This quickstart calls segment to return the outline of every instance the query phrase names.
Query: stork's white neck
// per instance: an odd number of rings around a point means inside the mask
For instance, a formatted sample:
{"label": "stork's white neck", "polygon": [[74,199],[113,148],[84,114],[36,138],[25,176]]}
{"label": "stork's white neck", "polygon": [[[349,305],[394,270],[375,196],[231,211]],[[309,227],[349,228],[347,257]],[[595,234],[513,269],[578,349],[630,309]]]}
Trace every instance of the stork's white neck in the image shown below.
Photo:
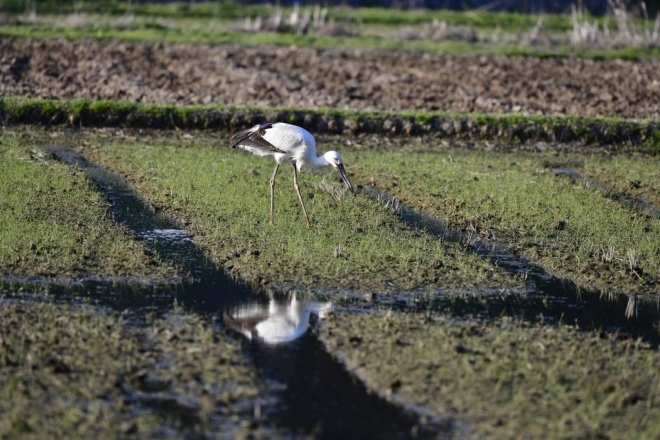
{"label": "stork's white neck", "polygon": [[304,169],[312,171],[320,170],[321,169],[330,166],[330,164],[322,155],[321,157],[311,156],[312,157],[307,157],[299,159],[296,163],[299,170]]}

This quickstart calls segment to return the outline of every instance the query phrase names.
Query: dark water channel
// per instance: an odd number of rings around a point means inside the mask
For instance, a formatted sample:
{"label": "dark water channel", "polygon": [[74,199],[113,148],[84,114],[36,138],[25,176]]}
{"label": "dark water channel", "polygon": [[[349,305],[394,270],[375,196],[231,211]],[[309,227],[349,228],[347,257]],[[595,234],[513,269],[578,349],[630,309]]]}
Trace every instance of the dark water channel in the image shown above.
{"label": "dark water channel", "polygon": [[[167,285],[126,285],[91,281],[72,286],[47,286],[50,293],[59,298],[83,298],[100,305],[137,314],[170,311],[175,303],[212,320],[220,328],[231,328],[243,341],[244,352],[264,378],[283,385],[263,399],[260,422],[269,423],[294,435],[322,438],[409,438],[415,434],[417,438],[436,438],[456,434],[457,427],[448,422],[427,418],[416,412],[405,410],[371,393],[336,360],[313,334],[305,332],[309,320],[322,313],[328,302],[301,301],[295,307],[279,294],[269,295],[233,279],[215,266],[176,222],[157,213],[118,176],[88,161],[76,152],[65,148],[49,147],[59,160],[81,168],[91,176],[112,205],[111,213],[116,221],[128,227],[160,258],[174,263],[190,275],[189,281]],[[437,311],[469,319],[474,316],[485,318],[509,315],[531,320],[576,323],[582,328],[622,332],[658,344],[658,306],[650,303],[639,307],[630,319],[626,317],[630,299],[623,295],[616,298],[602,298],[590,292],[583,292],[571,281],[552,276],[541,268],[509,252],[503,245],[474,238],[449,229],[442,222],[401,205],[391,198],[365,186],[363,193],[394,209],[409,226],[423,230],[444,240],[464,242],[476,253],[518,276],[526,276],[527,292],[404,292],[365,299],[362,293],[321,292],[315,296],[334,302],[339,311],[360,313],[379,308],[423,313]],[[279,313],[269,328],[277,328],[283,318],[291,329],[290,342],[277,345],[264,342],[265,327],[253,325]],[[244,339],[239,333],[252,337]]]}

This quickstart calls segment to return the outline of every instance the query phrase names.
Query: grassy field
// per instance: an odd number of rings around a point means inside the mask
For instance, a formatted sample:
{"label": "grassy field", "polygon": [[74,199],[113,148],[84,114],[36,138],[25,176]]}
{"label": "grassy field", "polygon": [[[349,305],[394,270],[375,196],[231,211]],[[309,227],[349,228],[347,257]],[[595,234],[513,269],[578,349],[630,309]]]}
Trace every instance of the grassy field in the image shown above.
{"label": "grassy field", "polygon": [[321,336],[331,350],[343,359],[351,371],[383,394],[458,420],[464,423],[464,432],[458,435],[467,438],[657,438],[660,434],[656,420],[660,413],[660,381],[655,373],[660,365],[660,354],[647,344],[597,332],[583,332],[572,326],[528,324],[507,318],[491,321],[460,322],[442,315],[376,313],[367,315],[340,314],[331,319]]}
{"label": "grassy field", "polygon": [[[115,268],[116,260],[132,255],[116,273],[142,274],[141,263],[159,273],[164,269],[149,260],[127,232],[106,218],[107,207],[84,174],[53,161],[38,145],[62,144],[78,148],[88,158],[120,173],[159,210],[176,217],[215,261],[231,269],[234,275],[257,283],[366,292],[416,288],[480,293],[485,288],[522,290],[525,281],[474,255],[459,243],[450,243],[404,225],[395,213],[361,194],[354,198],[346,194],[337,176],[301,175],[304,196],[315,229],[307,230],[291,184],[292,170],[281,167],[276,192],[275,227],[268,224],[268,182],[274,165],[271,160],[228,149],[226,133],[176,131],[86,130],[17,128],[4,130],[2,160],[7,195],[29,184],[40,197],[3,199],[3,218],[11,219],[32,206],[47,206],[42,215],[50,225],[80,221],[86,228],[81,240],[91,239],[97,223],[104,226],[95,239],[112,241],[117,247],[109,257],[91,257],[75,264]],[[658,354],[651,346],[624,333],[585,331],[547,319],[533,325],[511,317],[509,309],[494,320],[452,318],[451,304],[438,311],[431,308],[417,315],[374,310],[354,315],[340,309],[318,333],[330,352],[346,362],[350,371],[379,393],[455,421],[459,434],[495,438],[523,436],[559,438],[595,435],[642,438],[657,437]],[[5,395],[0,435],[34,437],[45,432],[54,437],[77,431],[82,436],[218,435],[265,435],[260,424],[251,422],[253,400],[264,393],[264,385],[236,342],[204,317],[182,310],[172,298],[172,313],[139,316],[77,304],[54,304],[12,299],[10,291],[0,306],[0,394]],[[552,173],[549,164],[571,165],[593,178],[609,176],[612,187],[634,179],[644,189],[652,193],[657,175],[651,156],[564,153],[530,154],[509,148],[458,150],[424,139],[394,142],[389,148],[373,146],[367,137],[350,147],[335,136],[320,139],[319,150],[340,149],[353,184],[375,186],[469,234],[509,243],[513,250],[577,282],[625,292],[655,292],[658,281],[659,222],[606,198],[603,193]],[[67,223],[49,229],[58,240],[54,249],[67,250],[67,237],[80,227]],[[27,215],[13,221],[28,228],[19,237],[39,237]],[[58,251],[48,261],[54,265],[69,261]],[[629,249],[634,251],[637,265],[630,271]],[[101,240],[93,250],[104,253]],[[81,210],[80,195],[89,200]],[[79,218],[90,208],[93,215]]]}
{"label": "grassy field", "polygon": [[[194,280],[184,299],[171,283],[157,292],[135,281],[167,282],[181,276],[179,268],[156,259],[122,226],[109,217],[108,203],[86,173],[56,161],[44,146],[52,144],[75,148],[89,159],[123,176],[156,210],[174,218],[208,257],[250,288],[258,299],[265,291],[295,289],[310,297],[329,294],[335,310],[307,341],[322,340],[327,350],[372,392],[455,423],[457,438],[659,438],[660,388],[655,295],[660,287],[660,220],[624,204],[596,187],[553,174],[553,165],[573,168],[619,193],[660,205],[658,121],[629,121],[613,118],[401,112],[145,105],[128,102],[38,100],[0,97],[0,397],[0,438],[214,437],[253,438],[316,436],[322,423],[305,431],[287,405],[299,396],[290,393],[302,373],[322,382],[337,364],[302,372],[313,353],[246,344],[220,319],[232,286],[210,283],[196,298]],[[302,34],[290,26],[277,32],[246,28],[244,18],[272,17],[278,9],[229,3],[165,4],[109,1],[67,2],[8,0],[0,8],[0,38],[95,39],[140,42],[257,45],[398,50],[439,53],[642,59],[659,58],[658,44],[570,44],[571,17],[528,15],[469,12],[329,8],[325,23],[339,26],[334,34],[327,27]],[[417,210],[448,223],[467,240],[485,239],[508,246],[515,259],[529,260],[578,290],[574,298],[530,280],[474,253],[469,246],[407,225],[395,211],[361,193],[352,198],[336,175],[301,174],[302,193],[314,227],[307,230],[293,187],[291,166],[282,166],[278,175],[274,226],[269,224],[269,183],[274,161],[227,148],[229,134],[263,120],[282,120],[311,128],[322,151],[340,150],[353,185],[374,187]],[[96,289],[33,285],[17,288],[10,280],[31,278],[65,281],[87,278],[112,280]],[[111,310],[97,305],[121,296],[118,285],[148,300]],[[444,22],[454,31],[466,31],[467,37],[425,38],[433,20]],[[630,300],[643,313],[624,314],[625,298],[609,309],[610,293],[645,294]],[[608,305],[574,323],[562,313],[601,303]],[[536,31],[550,42],[534,43],[528,37]],[[274,374],[293,360],[290,375]],[[629,19],[634,34],[646,23]],[[328,406],[343,404],[340,390]],[[602,27],[605,19],[584,18]],[[293,9],[282,8],[285,22]]]}
{"label": "grassy field", "polygon": [[[272,15],[278,9],[287,17],[291,14],[293,7],[278,8],[271,5],[241,5],[230,2],[198,3],[137,3],[110,1],[63,3],[51,1],[8,0],[4,2],[1,10],[8,13],[21,14],[33,12],[40,15],[64,15],[76,13],[95,14],[110,16],[126,16],[149,17],[206,19],[210,18],[222,21],[232,21],[248,17],[255,18],[260,15]],[[423,24],[436,20],[489,29],[499,26],[504,30],[509,31],[527,30],[532,28],[538,23],[538,17],[534,15],[481,11],[419,10],[395,10],[383,8],[352,8],[334,7],[328,9],[327,18],[341,22],[352,22],[367,25],[394,26]],[[567,31],[572,28],[569,16],[546,14],[544,18],[545,27],[553,31]],[[602,25],[603,19],[593,19]],[[303,6],[302,11],[312,9]]]}
{"label": "grassy field", "polygon": [[[626,207],[605,197],[602,193],[554,175],[551,169],[543,167],[545,157],[540,155],[480,153],[447,150],[431,152],[411,149],[384,154],[378,152],[364,152],[354,157],[354,173],[358,181],[368,183],[394,196],[410,206],[448,220],[450,225],[484,238],[494,238],[509,244],[513,252],[522,254],[557,273],[564,274],[584,285],[592,285],[604,291],[656,292],[660,281],[660,221],[630,210]],[[644,179],[649,186],[657,173],[654,161],[642,156],[615,156],[605,161],[604,157],[576,156],[572,161],[584,163],[584,167],[600,169],[605,164],[619,173],[604,173],[610,177],[605,183],[626,186],[630,180]],[[558,160],[555,155],[550,160]]]}
{"label": "grassy field", "polygon": [[[394,287],[401,289],[425,287],[521,287],[520,283],[475,256],[467,254],[458,244],[448,244],[406,227],[396,216],[375,202],[361,196],[354,198],[346,194],[336,176],[323,177],[302,174],[304,198],[315,229],[308,231],[292,183],[292,171],[289,166],[281,168],[276,189],[275,227],[268,224],[269,202],[269,181],[275,162],[228,149],[225,138],[172,139],[165,137],[130,139],[102,139],[92,137],[85,140],[83,153],[123,175],[158,209],[171,214],[183,222],[199,244],[211,254],[218,263],[229,266],[240,278],[277,284],[384,290]],[[346,152],[347,172],[352,173],[352,153]]]}
{"label": "grassy field", "polygon": [[52,159],[48,153],[17,133],[4,132],[0,137],[0,193],[4,194],[0,202],[0,218],[3,226],[0,230],[0,276],[18,278],[34,276],[68,279],[83,277],[126,277],[136,280],[176,278],[180,275],[175,268],[155,260],[146,253],[142,245],[135,241],[129,231],[113,222],[107,215],[108,205],[87,176]]}
{"label": "grassy field", "polygon": [[234,31],[230,26],[212,24],[190,27],[179,23],[173,27],[145,24],[127,28],[113,24],[82,26],[69,26],[64,22],[57,24],[11,24],[0,26],[0,36],[28,38],[50,38],[115,40],[129,42],[160,42],[172,44],[194,43],[205,44],[275,45],[305,47],[317,49],[329,49],[333,48],[399,50],[415,51],[433,53],[468,54],[482,54],[508,56],[561,57],[575,56],[602,60],[613,59],[637,60],[642,59],[654,59],[660,57],[660,49],[652,47],[622,47],[598,48],[585,46],[573,47],[568,44],[559,44],[551,46],[535,46],[513,41],[498,43],[474,43],[466,41],[436,41],[421,39],[410,40],[393,37],[366,34],[357,36],[304,35],[293,33],[276,33],[270,32],[248,33]]}
{"label": "grassy field", "polygon": [[[581,184],[573,184],[567,179],[558,178],[534,155],[512,154],[469,153],[458,151],[431,152],[423,151],[389,152],[385,161],[382,153],[362,153],[356,164],[357,177],[393,195],[409,205],[441,218],[447,218],[452,226],[485,238],[491,237],[509,244],[514,252],[519,252],[553,271],[567,275],[584,285],[594,285],[605,291],[610,289],[634,292],[655,292],[660,278],[660,268],[657,257],[660,253],[660,221],[630,212],[628,208]],[[635,168],[654,172],[654,165],[647,158],[625,159],[622,164],[633,162]],[[573,161],[602,164],[604,159],[578,155]]]}
{"label": "grassy field", "polygon": [[[276,192],[276,226],[268,225],[269,194],[268,183],[274,164],[270,161],[227,149],[225,136],[181,133],[174,138],[157,134],[137,137],[89,131],[75,135],[72,142],[91,158],[124,175],[157,208],[179,219],[217,263],[228,267],[240,277],[258,283],[364,289],[413,288],[521,287],[521,283],[467,252],[460,244],[443,242],[404,226],[395,214],[363,196],[351,197],[343,191],[337,176],[302,175],[304,198],[316,229],[307,231],[292,185],[292,173],[289,167],[281,167]],[[558,275],[567,277],[582,286],[606,292],[655,293],[660,277],[660,221],[608,198],[606,193],[552,173],[551,164],[576,164],[576,168],[595,178],[609,177],[602,182],[616,190],[625,190],[635,182],[637,196],[654,195],[655,167],[647,155],[615,156],[592,154],[547,155],[516,152],[471,152],[451,149],[436,141],[412,142],[394,150],[352,149],[337,144],[321,145],[320,150],[336,149],[342,151],[354,183],[372,186],[397,198],[408,206],[447,221],[452,228],[462,231],[467,237],[493,239]]]}
{"label": "grassy field", "polygon": [[613,189],[622,194],[643,199],[660,208],[660,171],[651,160],[646,157],[633,156],[626,156],[604,157],[591,161],[586,162],[577,168],[585,174],[585,175],[604,183]]}

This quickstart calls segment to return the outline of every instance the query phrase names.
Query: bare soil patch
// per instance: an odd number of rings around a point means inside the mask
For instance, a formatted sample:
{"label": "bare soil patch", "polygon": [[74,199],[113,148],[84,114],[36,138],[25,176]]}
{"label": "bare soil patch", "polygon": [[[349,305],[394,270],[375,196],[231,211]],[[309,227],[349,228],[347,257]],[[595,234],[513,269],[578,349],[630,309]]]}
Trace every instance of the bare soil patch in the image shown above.
{"label": "bare soil patch", "polygon": [[91,41],[39,40],[4,38],[0,40],[0,94],[59,99],[90,98],[161,104],[227,104],[261,106],[331,107],[338,108],[392,110],[438,110],[464,112],[548,114],[637,118],[660,118],[660,61],[601,61],[581,59],[542,59],[536,58],[433,54],[369,50],[318,50],[287,47],[265,47],[143,44]]}

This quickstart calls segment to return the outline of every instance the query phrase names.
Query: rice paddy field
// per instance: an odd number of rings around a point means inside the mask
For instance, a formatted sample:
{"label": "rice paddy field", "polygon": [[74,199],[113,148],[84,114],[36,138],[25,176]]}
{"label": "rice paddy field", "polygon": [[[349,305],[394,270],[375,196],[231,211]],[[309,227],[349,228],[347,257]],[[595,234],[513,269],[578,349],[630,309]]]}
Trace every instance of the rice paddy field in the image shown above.
{"label": "rice paddy field", "polygon": [[[75,3],[75,9],[49,2],[3,3],[0,37],[0,170],[0,435],[4,438],[96,437],[152,438],[657,438],[660,389],[659,323],[660,263],[659,71],[652,22],[628,12],[624,21],[584,14],[535,16],[498,13],[372,9],[241,7],[230,4]],[[269,187],[274,161],[228,147],[232,133],[275,119],[296,124],[315,134],[318,151],[339,150],[357,194],[350,195],[337,173],[301,173],[301,192],[313,226],[308,230],[294,188],[291,166],[281,166],[276,183],[275,225],[269,224]]]}

